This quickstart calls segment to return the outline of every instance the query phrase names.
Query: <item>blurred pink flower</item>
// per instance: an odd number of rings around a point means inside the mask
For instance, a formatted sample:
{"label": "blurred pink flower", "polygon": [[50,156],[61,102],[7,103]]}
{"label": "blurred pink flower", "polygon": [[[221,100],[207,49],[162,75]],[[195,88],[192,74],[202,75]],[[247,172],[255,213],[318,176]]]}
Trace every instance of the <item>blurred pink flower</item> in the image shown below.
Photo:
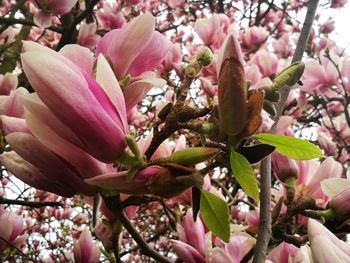
{"label": "blurred pink flower", "polygon": [[310,92],[317,91],[327,96],[332,95],[333,97],[333,93],[331,89],[338,85],[339,77],[338,73],[332,62],[325,58],[320,58],[321,64],[315,60],[308,60],[305,65],[305,71],[302,77],[303,85],[299,88],[305,92]]}
{"label": "blurred pink flower", "polygon": [[94,242],[92,241],[92,237],[90,232],[87,227],[82,231],[82,232],[77,242],[75,240],[73,249],[74,255],[74,259],[75,263],[95,263],[99,262],[100,252],[98,245]]}
{"label": "blurred pink flower", "polygon": [[269,35],[269,33],[264,27],[260,27],[254,26],[252,27],[248,27],[245,31],[245,33],[240,35],[240,40],[241,46],[245,49],[255,50],[265,43],[265,41]]}
{"label": "blurred pink flower", "polygon": [[101,37],[100,36],[96,34],[97,25],[94,23],[85,24],[87,23],[81,23],[80,26],[78,35],[77,39],[77,43],[82,46],[84,46],[90,49],[93,49],[96,45],[98,41],[99,41]]}
{"label": "blurred pink flower", "polygon": [[263,77],[268,77],[272,76],[276,74],[278,69],[278,59],[277,55],[266,50],[260,50],[252,57],[251,62],[258,66],[259,69]]}
{"label": "blurred pink flower", "polygon": [[22,233],[23,227],[24,222],[22,217],[17,215],[13,212],[2,212],[4,213],[0,213],[0,251],[2,251],[6,248],[10,246],[9,245],[1,239],[3,239],[8,242],[14,246],[18,247],[23,243],[25,242],[26,236],[26,235],[19,236]]}
{"label": "blurred pink flower", "polygon": [[31,0],[31,2],[35,7],[39,9],[39,10],[35,12],[34,17],[34,23],[39,26],[45,28],[51,26],[52,15],[63,15],[69,12],[77,2],[77,0]]}

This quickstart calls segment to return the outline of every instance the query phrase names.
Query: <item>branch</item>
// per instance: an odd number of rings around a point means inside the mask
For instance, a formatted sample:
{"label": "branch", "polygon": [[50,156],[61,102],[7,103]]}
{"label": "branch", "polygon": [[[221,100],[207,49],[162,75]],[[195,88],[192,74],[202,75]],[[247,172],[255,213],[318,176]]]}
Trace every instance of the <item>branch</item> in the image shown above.
{"label": "branch", "polygon": [[[9,17],[0,17],[0,24],[6,25],[9,26],[16,24],[18,24],[32,26],[39,27],[30,19],[21,19]],[[55,26],[51,26],[46,29],[48,29],[55,32],[60,33],[64,32],[62,27]]]}
{"label": "branch", "polygon": [[[268,245],[271,235],[271,212],[270,207],[271,185],[271,157],[270,155],[264,159],[261,164],[261,176],[260,185],[261,183],[260,196],[261,201],[259,231],[258,234],[256,248],[253,263],[264,263]],[[295,52],[291,63],[301,60],[306,46],[319,1],[317,0],[310,0],[308,3],[308,8],[304,23],[300,34]],[[282,114],[283,110],[291,88],[286,86],[280,90],[281,98],[276,107],[277,114],[275,119],[275,123],[270,132],[274,133],[276,127],[279,119]]]}
{"label": "branch", "polygon": [[48,202],[34,201],[28,201],[20,200],[8,199],[1,197],[0,198],[0,204],[17,205],[25,206],[33,208],[39,208],[47,206],[54,207],[62,207],[63,205],[62,203],[58,202],[52,202],[46,201]]}
{"label": "branch", "polygon": [[116,208],[117,207],[119,202],[117,198],[115,197],[103,197],[105,202],[107,206],[120,222],[128,232],[138,245],[142,254],[154,259],[156,262],[165,263],[171,263],[171,261],[170,261],[162,255],[157,252],[149,247],[146,241],[142,238],[140,234],[133,226],[129,220],[125,215],[122,209]]}

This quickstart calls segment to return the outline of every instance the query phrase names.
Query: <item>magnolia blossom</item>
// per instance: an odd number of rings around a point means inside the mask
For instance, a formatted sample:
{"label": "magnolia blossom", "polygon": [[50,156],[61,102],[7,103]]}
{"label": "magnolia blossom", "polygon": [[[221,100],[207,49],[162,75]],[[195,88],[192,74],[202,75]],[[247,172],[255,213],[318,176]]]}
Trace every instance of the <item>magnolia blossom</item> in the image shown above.
{"label": "magnolia blossom", "polygon": [[104,35],[102,39],[98,42],[96,53],[97,55],[101,53],[105,55],[112,63],[114,72],[119,80],[123,79],[128,73],[132,76],[137,76],[146,71],[152,70],[163,61],[170,47],[170,42],[161,34],[155,30],[155,22],[154,18],[149,12],[134,19],[125,25],[120,29],[113,30]]}
{"label": "magnolia blossom", "polygon": [[92,241],[92,237],[90,231],[86,227],[82,232],[77,242],[75,241],[73,250],[74,254],[74,259],[75,263],[94,263],[99,261],[100,255],[100,251],[98,245],[94,242]]}
{"label": "magnolia blossom", "polygon": [[244,34],[243,35],[242,33],[240,38],[242,47],[246,49],[251,49],[253,50],[257,48],[261,45],[263,45],[269,35],[269,33],[264,27],[260,27],[254,26],[252,27],[247,28]]}
{"label": "magnolia blossom", "polygon": [[3,214],[0,210],[0,252],[2,251],[10,245],[5,242],[6,241],[16,247],[17,247],[24,243],[26,238],[26,235],[19,235],[22,233],[24,226],[23,217],[19,216],[12,212],[3,212]]}
{"label": "magnolia blossom", "polygon": [[42,27],[48,27],[51,25],[52,15],[63,15],[69,12],[77,2],[77,0],[31,0],[31,3],[37,8],[41,10],[35,12],[34,17],[34,23],[39,26]]}
{"label": "magnolia blossom", "polygon": [[196,32],[200,37],[205,45],[210,46],[215,50],[219,48],[222,44],[227,32],[230,25],[230,19],[226,15],[222,14],[213,14],[210,18],[198,19],[195,24],[194,28]]}
{"label": "magnolia blossom", "polygon": [[318,263],[326,263],[333,262],[346,263],[350,261],[350,245],[340,240],[331,232],[321,224],[315,220],[310,218],[308,221],[308,235],[311,247],[313,262]]}
{"label": "magnolia blossom", "polygon": [[305,71],[302,77],[303,85],[299,88],[303,91],[308,92],[318,91],[325,95],[334,95],[331,89],[338,85],[339,77],[338,73],[332,62],[325,58],[321,58],[321,65],[315,60],[308,60],[305,65]]}
{"label": "magnolia blossom", "polygon": [[[117,81],[106,59],[101,54],[97,60],[96,81],[92,76],[92,72],[89,72],[90,65],[84,61],[84,57],[78,57],[72,52],[57,53],[52,50],[31,42],[25,42],[24,47],[24,52],[21,57],[24,71],[29,81],[37,93],[26,97],[23,100],[30,114],[26,117],[30,128],[36,136],[47,136],[40,131],[42,123],[46,124],[61,137],[100,160],[106,162],[111,162],[115,160],[121,155],[125,148],[124,135],[128,130],[124,97]],[[76,54],[85,53],[79,47],[71,46],[72,50],[81,50]],[[71,60],[67,59],[64,55],[69,56]]]}
{"label": "magnolia blossom", "polygon": [[91,23],[87,24],[86,23],[82,23],[80,26],[79,33],[78,32],[77,42],[79,45],[84,46],[90,49],[93,49],[96,45],[98,41],[99,41],[101,37],[100,36],[96,34],[97,26],[95,23]]}

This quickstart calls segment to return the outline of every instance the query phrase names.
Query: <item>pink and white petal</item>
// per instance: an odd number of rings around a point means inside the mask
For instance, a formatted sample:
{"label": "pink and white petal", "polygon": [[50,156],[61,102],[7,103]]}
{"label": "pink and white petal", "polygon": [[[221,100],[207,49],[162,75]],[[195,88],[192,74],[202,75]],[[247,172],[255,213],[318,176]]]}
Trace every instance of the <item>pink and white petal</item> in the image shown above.
{"label": "pink and white petal", "polygon": [[145,71],[152,70],[161,64],[165,57],[171,46],[171,42],[163,35],[156,31],[153,34],[152,38],[145,47],[142,51],[133,61],[129,68],[128,72],[133,76],[137,76]]}
{"label": "pink and white petal", "polygon": [[227,253],[222,249],[218,247],[216,247],[212,249],[211,261],[209,262],[214,263],[235,263]]}
{"label": "pink and white petal", "polygon": [[13,151],[9,152],[4,152],[0,157],[1,164],[4,165],[7,170],[16,177],[25,183],[31,186],[41,190],[47,191],[66,197],[71,197],[75,194],[75,190],[66,184],[57,182],[53,183],[48,174],[46,176],[42,173],[38,169],[18,155],[18,154]]}
{"label": "pink and white petal", "polygon": [[32,132],[39,141],[44,145],[71,164],[85,179],[90,178],[108,171],[107,164],[101,162],[97,160],[80,148],[71,143],[59,135],[47,125],[47,122],[43,122],[34,115],[30,113],[26,113],[26,120]]}
{"label": "pink and white petal", "polygon": [[30,134],[31,133],[25,121],[25,119],[13,117],[6,116],[2,115],[1,117],[0,115],[0,123],[1,129],[4,133],[4,135],[7,135],[14,132],[22,132]]}
{"label": "pink and white petal", "polygon": [[60,0],[62,1],[54,0],[49,0],[47,1],[48,9],[51,11],[56,15],[63,15],[69,12],[77,2],[79,0]]}
{"label": "pink and white petal", "polygon": [[91,195],[95,193],[95,189],[92,187],[84,183],[84,182],[75,171],[71,170],[70,168],[64,160],[60,158],[47,148],[39,142],[36,138],[29,134],[25,133],[18,132],[14,132],[6,136],[6,140],[14,151],[15,151],[24,159],[45,173],[50,174],[50,179],[54,185],[56,182],[60,184],[65,184],[76,190],[77,192],[86,194],[87,195]]}
{"label": "pink and white petal", "polygon": [[320,182],[322,192],[330,198],[334,197],[349,188],[350,188],[350,181],[349,179],[341,178],[327,178],[329,179],[325,179]]}
{"label": "pink and white petal", "polygon": [[[101,39],[97,47],[96,54],[102,53],[112,61],[113,65],[114,71],[118,79],[122,79],[127,73],[129,68],[133,61],[147,45],[152,38],[155,27],[155,18],[149,13],[145,13],[128,23],[121,29],[112,30]],[[109,44],[113,42],[113,45]]]}
{"label": "pink and white petal", "polygon": [[129,85],[123,90],[126,106],[127,112],[143,99],[146,94],[154,87],[161,87],[165,85],[166,81],[160,78],[152,78],[148,79],[142,79],[134,82]]}
{"label": "pink and white petal", "polygon": [[70,45],[66,45],[57,53],[61,54],[68,59],[74,63],[80,68],[86,72],[86,73],[91,74],[93,73],[93,66],[94,60],[93,55],[89,49],[75,44],[68,44]]}
{"label": "pink and white petal", "polygon": [[196,249],[189,245],[181,241],[175,240],[171,240],[172,246],[174,251],[184,262],[189,263],[206,263],[206,261],[205,259]]}
{"label": "pink and white petal", "polygon": [[42,28],[47,28],[51,26],[52,24],[52,18],[51,14],[47,13],[43,11],[40,10],[34,14],[34,16],[33,20],[34,24]]}
{"label": "pink and white petal", "polygon": [[123,92],[120,87],[119,83],[114,74],[108,62],[102,54],[100,54],[97,59],[96,74],[96,79],[97,83],[101,86],[116,109],[119,115],[119,120],[123,125],[123,129],[126,133],[128,130],[127,118],[126,111],[126,107]]}

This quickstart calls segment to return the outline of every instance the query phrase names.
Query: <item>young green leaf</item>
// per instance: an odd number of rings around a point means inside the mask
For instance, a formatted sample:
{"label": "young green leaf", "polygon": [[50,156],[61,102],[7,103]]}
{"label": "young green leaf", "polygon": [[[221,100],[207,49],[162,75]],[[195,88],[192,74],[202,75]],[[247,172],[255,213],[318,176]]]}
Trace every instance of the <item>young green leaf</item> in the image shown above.
{"label": "young green leaf", "polygon": [[205,224],[212,233],[220,238],[225,242],[229,242],[230,234],[229,211],[228,207],[225,201],[213,194],[205,190],[201,190],[200,205],[200,209],[203,220]]}
{"label": "young green leaf", "polygon": [[231,149],[230,158],[230,162],[233,175],[241,186],[244,191],[248,196],[252,198],[257,202],[259,201],[259,189],[256,177],[251,166],[249,162],[244,156],[239,153],[232,150]]}
{"label": "young green leaf", "polygon": [[292,159],[299,160],[309,160],[314,158],[323,157],[323,154],[319,148],[313,144],[304,140],[288,136],[268,134],[255,134],[250,137],[258,140],[263,143],[276,147],[276,151],[283,155],[284,155]]}

